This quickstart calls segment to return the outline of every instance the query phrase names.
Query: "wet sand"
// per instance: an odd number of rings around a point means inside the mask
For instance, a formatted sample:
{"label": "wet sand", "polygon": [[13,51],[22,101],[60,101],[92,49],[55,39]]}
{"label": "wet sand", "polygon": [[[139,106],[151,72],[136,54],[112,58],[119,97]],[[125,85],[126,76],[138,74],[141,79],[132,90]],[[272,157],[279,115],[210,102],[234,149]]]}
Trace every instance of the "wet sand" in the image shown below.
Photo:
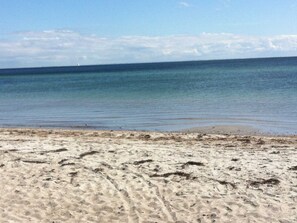
{"label": "wet sand", "polygon": [[115,131],[67,130],[17,129],[0,129],[0,171],[1,175],[0,222],[171,222],[297,222],[297,136],[282,137],[272,136],[251,136],[224,134],[184,133],[172,133]]}
{"label": "wet sand", "polygon": [[183,131],[183,132],[188,133],[193,133],[212,134],[227,134],[247,136],[268,136],[268,135],[272,136],[272,134],[271,133],[263,132],[258,129],[253,127],[247,126],[237,125],[239,126],[233,125],[217,125],[215,126],[208,126],[192,128],[184,130]]}

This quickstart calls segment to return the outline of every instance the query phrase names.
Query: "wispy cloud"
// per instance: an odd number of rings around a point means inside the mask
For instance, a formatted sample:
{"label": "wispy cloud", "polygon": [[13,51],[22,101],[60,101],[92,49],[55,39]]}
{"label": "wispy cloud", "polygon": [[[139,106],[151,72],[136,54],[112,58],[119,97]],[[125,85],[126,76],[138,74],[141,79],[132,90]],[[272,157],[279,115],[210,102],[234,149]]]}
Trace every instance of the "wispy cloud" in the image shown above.
{"label": "wispy cloud", "polygon": [[184,1],[180,1],[179,4],[180,6],[185,7],[190,7],[190,4],[189,3]]}
{"label": "wispy cloud", "polygon": [[164,61],[194,60],[209,59],[237,58],[256,57],[279,56],[297,56],[297,35],[284,35],[260,37],[256,36],[250,36],[222,33],[203,33],[199,35],[161,36],[125,36],[114,38],[106,38],[93,35],[87,35],[69,30],[51,30],[53,31],[33,32],[27,32],[15,34],[9,38],[0,40],[0,67],[53,66],[83,64],[101,64],[120,63],[141,62]]}

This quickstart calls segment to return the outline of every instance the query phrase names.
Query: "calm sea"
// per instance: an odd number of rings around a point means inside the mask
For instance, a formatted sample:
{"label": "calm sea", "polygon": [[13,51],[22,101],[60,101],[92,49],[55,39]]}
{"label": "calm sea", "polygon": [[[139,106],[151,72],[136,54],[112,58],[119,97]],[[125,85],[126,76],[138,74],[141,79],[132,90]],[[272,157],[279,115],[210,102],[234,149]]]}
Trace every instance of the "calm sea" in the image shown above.
{"label": "calm sea", "polygon": [[63,67],[31,69],[10,69],[0,70],[0,126],[57,127],[88,127],[98,129],[160,130],[165,131],[173,131],[202,126],[219,125],[246,125],[258,128],[264,131],[283,134],[297,134],[297,57],[285,58],[209,61],[116,65]]}

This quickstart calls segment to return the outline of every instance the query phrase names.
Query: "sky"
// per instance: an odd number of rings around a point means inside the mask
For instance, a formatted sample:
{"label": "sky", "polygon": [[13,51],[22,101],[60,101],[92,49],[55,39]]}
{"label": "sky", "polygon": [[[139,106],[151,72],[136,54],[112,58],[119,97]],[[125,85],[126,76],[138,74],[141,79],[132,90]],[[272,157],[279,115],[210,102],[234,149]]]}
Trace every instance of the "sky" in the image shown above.
{"label": "sky", "polygon": [[0,0],[0,68],[34,67],[51,66],[126,63],[197,60],[261,57],[297,56],[297,0],[170,0],[12,0]]}

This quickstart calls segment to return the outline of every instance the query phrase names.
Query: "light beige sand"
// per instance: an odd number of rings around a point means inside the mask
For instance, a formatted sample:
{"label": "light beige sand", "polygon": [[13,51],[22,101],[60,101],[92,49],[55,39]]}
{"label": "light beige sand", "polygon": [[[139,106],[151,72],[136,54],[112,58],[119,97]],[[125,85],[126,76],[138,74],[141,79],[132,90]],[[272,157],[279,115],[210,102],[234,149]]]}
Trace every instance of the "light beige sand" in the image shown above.
{"label": "light beige sand", "polygon": [[212,135],[174,133],[85,131],[32,130],[0,129],[0,171],[1,175],[0,222],[160,222],[297,222],[297,137],[279,137]]}

